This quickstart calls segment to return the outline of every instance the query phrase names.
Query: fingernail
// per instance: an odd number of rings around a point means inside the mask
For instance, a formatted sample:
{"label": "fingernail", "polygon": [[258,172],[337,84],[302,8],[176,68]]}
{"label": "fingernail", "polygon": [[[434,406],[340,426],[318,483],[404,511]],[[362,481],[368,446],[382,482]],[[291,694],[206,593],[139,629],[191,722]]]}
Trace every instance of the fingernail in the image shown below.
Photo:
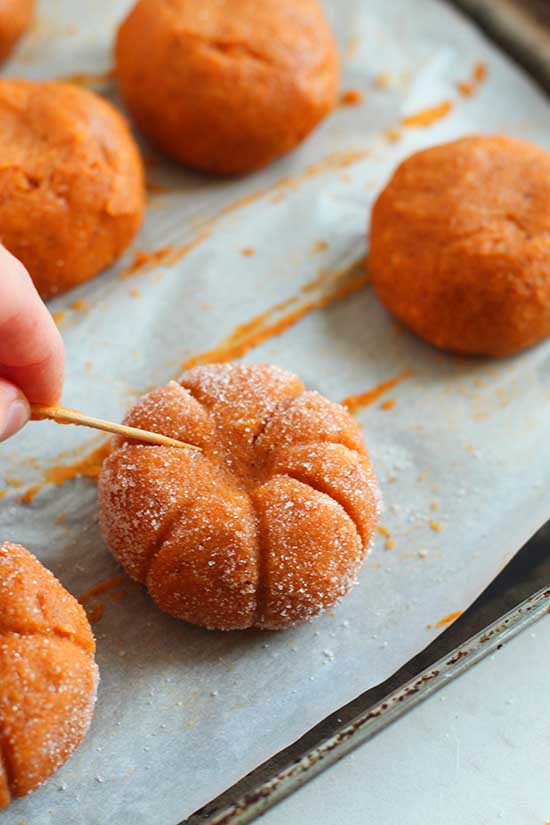
{"label": "fingernail", "polygon": [[15,399],[8,407],[5,413],[3,422],[0,422],[0,441],[3,441],[15,434],[26,424],[30,416],[30,409],[28,403],[21,399]]}

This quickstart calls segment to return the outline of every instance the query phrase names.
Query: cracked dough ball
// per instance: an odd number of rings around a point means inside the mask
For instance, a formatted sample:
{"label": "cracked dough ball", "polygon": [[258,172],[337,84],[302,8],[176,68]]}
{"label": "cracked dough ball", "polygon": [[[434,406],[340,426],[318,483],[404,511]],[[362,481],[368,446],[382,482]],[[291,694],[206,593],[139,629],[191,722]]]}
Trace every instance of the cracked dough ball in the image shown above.
{"label": "cracked dough ball", "polygon": [[339,83],[339,62],[333,37],[318,0],[184,0],[139,0],[119,29],[116,46],[117,72],[124,101],[144,134],[165,152],[188,166],[216,173],[237,174],[260,168],[297,146],[334,107]]}
{"label": "cracked dough ball", "polygon": [[96,696],[98,673],[94,660],[95,642],[84,610],[51,573],[43,567],[37,559],[21,546],[8,542],[0,543],[0,809],[8,805],[12,799],[26,795],[37,788],[62,766],[85,737],[91,722]]}
{"label": "cracked dough ball", "polygon": [[28,28],[32,20],[35,6],[35,0],[0,0],[0,64],[6,59],[20,38]]}
{"label": "cracked dough ball", "polygon": [[141,224],[145,201],[142,163],[137,148],[124,119],[110,104],[91,92],[63,83],[0,79],[0,240],[28,269],[42,297],[49,298],[90,278],[113,262],[129,244]]}
{"label": "cracked dough ball", "polygon": [[438,347],[459,353],[501,356],[511,354],[550,336],[550,153],[530,143],[501,136],[472,136],[419,152],[404,160],[378,198],[372,212],[368,265],[376,292],[389,311],[419,335]]}
{"label": "cracked dough ball", "polygon": [[273,366],[228,364],[196,367],[181,378],[144,396],[129,413],[125,422],[196,444],[202,451],[139,445],[117,439],[100,475],[100,525],[112,552],[134,579],[145,584],[159,608],[190,623],[226,630],[254,627],[279,629],[308,618],[333,605],[353,583],[375,529],[379,508],[378,486],[358,426],[344,408],[305,388],[297,376]]}

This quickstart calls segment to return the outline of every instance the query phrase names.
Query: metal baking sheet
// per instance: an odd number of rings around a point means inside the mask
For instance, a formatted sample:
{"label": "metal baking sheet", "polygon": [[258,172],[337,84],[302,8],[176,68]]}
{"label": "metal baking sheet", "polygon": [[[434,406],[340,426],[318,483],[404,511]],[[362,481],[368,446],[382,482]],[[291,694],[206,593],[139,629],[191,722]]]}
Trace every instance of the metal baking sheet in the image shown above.
{"label": "metal baking sheet", "polygon": [[[547,103],[534,86],[457,13],[433,0],[387,3],[383,0],[326,3],[344,57],[344,88],[362,89],[363,104],[339,109],[298,151],[255,176],[223,182],[185,172],[146,151],[151,190],[146,224],[131,250],[111,271],[50,304],[66,340],[68,361],[65,403],[101,416],[119,418],[137,393],[176,375],[184,361],[234,355],[296,369],[309,385],[337,400],[378,388],[381,402],[394,399],[392,410],[375,403],[358,411],[388,504],[381,534],[355,590],[336,610],[287,634],[210,634],[161,615],[142,590],[124,583],[87,604],[105,609],[96,629],[102,682],[92,732],[78,753],[44,789],[0,815],[40,825],[56,820],[80,823],[174,823],[193,812],[334,710],[390,675],[440,634],[450,617],[466,608],[550,512],[549,344],[505,361],[464,360],[440,354],[395,326],[368,289],[363,266],[369,205],[397,162],[415,149],[473,131],[500,131],[547,143]],[[76,430],[40,422],[1,447],[5,494],[0,509],[0,534],[29,546],[78,595],[119,572],[98,535],[95,486],[90,479],[69,479],[61,487],[48,484],[99,442]],[[113,29],[130,2],[43,2],[37,27],[4,72],[32,77],[68,77],[93,84],[116,101],[116,85],[107,80]],[[486,65],[487,78],[465,97],[456,84],[470,81],[478,63]]]}

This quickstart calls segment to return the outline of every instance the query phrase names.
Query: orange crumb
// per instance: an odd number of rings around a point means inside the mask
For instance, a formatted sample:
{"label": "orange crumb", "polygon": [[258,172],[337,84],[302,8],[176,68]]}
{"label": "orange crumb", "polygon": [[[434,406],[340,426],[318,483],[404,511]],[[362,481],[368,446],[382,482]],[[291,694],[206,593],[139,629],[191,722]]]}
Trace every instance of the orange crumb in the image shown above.
{"label": "orange crumb", "polygon": [[391,80],[390,76],[388,72],[381,72],[374,76],[374,85],[379,89],[386,89],[390,84]]}
{"label": "orange crumb", "polygon": [[435,627],[443,627],[450,624],[462,615],[464,612],[463,610],[455,611],[440,619],[436,622]]}
{"label": "orange crumb", "polygon": [[81,298],[76,300],[72,303],[71,308],[75,311],[85,312],[89,310],[89,305],[86,300]]}
{"label": "orange crumb", "polygon": [[65,311],[61,310],[60,311],[54,312],[52,315],[53,321],[54,319],[55,324],[59,326],[61,324],[65,317]]}
{"label": "orange crumb", "polygon": [[7,494],[7,490],[5,489],[1,490],[0,491],[0,500],[2,500]]}
{"label": "orange crumb", "polygon": [[385,410],[389,410],[393,409],[396,403],[396,399],[388,399],[388,400],[384,402],[380,405],[381,409]]}
{"label": "orange crumb", "polygon": [[312,250],[314,252],[322,252],[329,248],[329,243],[323,240],[318,240],[313,243]]}
{"label": "orange crumb", "polygon": [[431,503],[431,510],[433,511],[437,511],[439,508],[439,502],[435,500],[434,499]]}
{"label": "orange crumb", "polygon": [[394,548],[395,544],[394,540],[392,538],[389,530],[381,525],[377,525],[377,530],[381,535],[385,537],[386,541],[385,542],[385,549],[390,550]]}
{"label": "orange crumb", "polygon": [[87,615],[89,620],[92,624],[96,623],[100,621],[104,613],[104,605],[101,601],[96,604],[87,611]]}
{"label": "orange crumb", "polygon": [[64,523],[66,520],[66,513],[61,511],[55,519],[54,522],[56,525]]}
{"label": "orange crumb", "polygon": [[410,369],[406,369],[394,377],[361,394],[348,396],[340,402],[352,414],[373,403],[382,395],[387,391],[394,388],[399,383],[411,377],[414,372]]}
{"label": "orange crumb", "polygon": [[384,131],[384,136],[387,141],[393,143],[398,142],[401,138],[401,131],[395,128],[391,128]]}
{"label": "orange crumb", "polygon": [[250,257],[254,255],[255,253],[255,249],[251,247],[246,247],[241,249],[241,254],[246,257]]}
{"label": "orange crumb", "polygon": [[362,92],[358,89],[350,89],[342,92],[340,96],[340,105],[345,107],[358,105],[363,102],[364,96]]}
{"label": "orange crumb", "polygon": [[141,292],[138,288],[134,288],[130,290],[130,295],[135,298],[137,298],[141,297]]}
{"label": "orange crumb", "polygon": [[482,82],[486,79],[488,72],[487,65],[483,62],[479,62],[474,65],[473,75],[474,79],[478,84]]}
{"label": "orange crumb", "polygon": [[466,97],[471,97],[476,92],[479,85],[486,79],[487,73],[487,67],[485,63],[479,62],[473,66],[470,79],[466,81],[461,81],[456,84],[459,92]]}
{"label": "orange crumb", "polygon": [[401,120],[402,125],[408,127],[427,127],[431,125],[449,114],[452,108],[452,101],[446,100],[441,103],[405,117]]}
{"label": "orange crumb", "polygon": [[83,605],[92,598],[105,593],[118,587],[125,581],[125,577],[122,575],[117,575],[112,577],[102,580],[78,597],[78,601]]}
{"label": "orange crumb", "polygon": [[86,360],[84,363],[84,370],[88,373],[90,373],[92,369],[93,364],[92,363],[90,360]]}
{"label": "orange crumb", "polygon": [[427,624],[426,627],[428,629],[432,629],[433,625],[431,624]]}
{"label": "orange crumb", "polygon": [[436,532],[442,532],[444,528],[440,521],[430,520],[429,525],[432,530]]}
{"label": "orange crumb", "polygon": [[476,89],[475,84],[470,81],[459,81],[456,85],[457,89],[463,97],[469,97],[473,95]]}

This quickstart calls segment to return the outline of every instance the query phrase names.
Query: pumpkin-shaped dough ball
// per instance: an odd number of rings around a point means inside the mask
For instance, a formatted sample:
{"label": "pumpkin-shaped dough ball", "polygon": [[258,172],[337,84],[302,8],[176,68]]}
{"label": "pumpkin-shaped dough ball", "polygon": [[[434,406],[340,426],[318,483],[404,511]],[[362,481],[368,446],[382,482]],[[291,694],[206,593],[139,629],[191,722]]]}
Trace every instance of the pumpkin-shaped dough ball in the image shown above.
{"label": "pumpkin-shaped dough ball", "polygon": [[25,265],[42,297],[48,298],[86,281],[112,263],[127,247],[141,224],[145,201],[143,168],[138,150],[124,119],[111,105],[96,94],[69,84],[6,79],[0,79],[0,241]]}
{"label": "pumpkin-shaped dough ball", "polygon": [[0,808],[36,789],[61,767],[85,737],[91,722],[96,695],[98,672],[94,660],[95,642],[84,610],[59,582],[37,559],[21,546],[5,541],[0,548]]}
{"label": "pumpkin-shaped dough ball", "polygon": [[148,446],[115,439],[113,451],[103,466],[99,484],[101,528],[110,549],[131,576],[145,584],[160,609],[194,624],[226,630],[253,627],[276,629],[304,620],[333,605],[354,582],[375,528],[379,510],[377,482],[358,426],[344,408],[305,388],[297,376],[273,366],[226,364],[196,367],[185,373],[179,383],[173,382],[144,396],[128,414],[126,424],[152,430],[195,444],[202,451]]}
{"label": "pumpkin-shaped dough ball", "polygon": [[417,152],[402,163],[376,201],[372,214],[368,263],[375,289],[387,309],[420,336],[441,348],[459,353],[500,356],[512,354],[550,336],[550,153],[533,144],[503,136],[472,136]]}
{"label": "pumpkin-shaped dough ball", "polygon": [[318,0],[200,0],[139,0],[119,29],[116,44],[116,66],[123,100],[145,136],[170,156],[193,168],[224,174],[244,173],[259,168],[296,147],[335,106],[339,82],[339,64],[334,40]]}

